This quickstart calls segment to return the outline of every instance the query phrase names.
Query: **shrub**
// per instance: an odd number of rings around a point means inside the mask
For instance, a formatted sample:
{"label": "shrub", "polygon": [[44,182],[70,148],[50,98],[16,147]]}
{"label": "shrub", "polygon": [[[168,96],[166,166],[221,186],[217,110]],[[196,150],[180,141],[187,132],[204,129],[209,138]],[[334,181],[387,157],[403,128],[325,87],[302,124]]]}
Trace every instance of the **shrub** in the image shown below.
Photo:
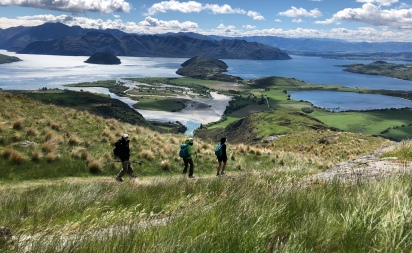
{"label": "shrub", "polygon": [[313,108],[307,107],[305,107],[301,109],[302,111],[303,112],[308,114],[313,112],[314,111]]}
{"label": "shrub", "polygon": [[77,136],[72,136],[74,135],[70,136],[69,141],[68,141],[70,145],[74,146],[79,145],[81,141],[80,140]]}
{"label": "shrub", "polygon": [[20,140],[22,135],[20,133],[16,132],[14,133],[13,133],[11,137],[13,141],[17,141]]}
{"label": "shrub", "polygon": [[164,160],[161,162],[161,166],[162,170],[167,171],[171,170],[170,169],[170,165],[171,165],[169,160]]}
{"label": "shrub", "polygon": [[36,128],[32,127],[30,127],[26,132],[27,135],[30,136],[36,136],[40,133],[39,132]]}
{"label": "shrub", "polygon": [[37,162],[40,161],[41,157],[41,152],[37,151],[33,151],[32,154],[31,159],[33,162]]}
{"label": "shrub", "polygon": [[155,157],[154,156],[153,152],[149,150],[145,150],[141,151],[138,155],[138,157],[144,158],[148,160],[154,160]]}
{"label": "shrub", "polygon": [[23,120],[21,119],[16,120],[13,124],[13,129],[18,130],[22,129],[23,127]]}
{"label": "shrub", "polygon": [[15,150],[12,150],[12,151],[9,158],[12,163],[15,164],[19,164],[23,163],[26,159],[25,155]]}
{"label": "shrub", "polygon": [[58,157],[55,153],[48,153],[45,158],[46,158],[46,161],[50,163],[55,161],[59,158]]}
{"label": "shrub", "polygon": [[42,151],[48,153],[50,153],[56,150],[57,146],[58,145],[54,142],[52,141],[48,141],[44,143],[43,143],[42,147]]}
{"label": "shrub", "polygon": [[96,160],[91,160],[90,162],[89,160],[87,167],[88,165],[89,172],[93,174],[98,174],[102,172],[102,167],[100,163]]}

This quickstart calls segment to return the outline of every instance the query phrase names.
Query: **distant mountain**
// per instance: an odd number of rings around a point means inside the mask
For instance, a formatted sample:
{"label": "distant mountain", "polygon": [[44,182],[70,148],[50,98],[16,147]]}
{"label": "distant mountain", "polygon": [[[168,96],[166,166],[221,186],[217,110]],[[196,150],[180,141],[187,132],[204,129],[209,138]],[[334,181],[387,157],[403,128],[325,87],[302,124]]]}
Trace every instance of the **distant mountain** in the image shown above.
{"label": "distant mountain", "polygon": [[[32,42],[45,41],[24,50],[34,53],[47,53],[49,47],[64,46],[64,50],[54,48],[50,49],[56,53],[60,51],[70,55],[72,51],[74,55],[84,54],[89,55],[90,50],[96,48],[96,43],[92,46],[79,39],[90,32],[106,33],[115,37],[120,41],[119,47],[110,53],[114,53],[120,50],[119,55],[143,56],[180,57],[189,58],[197,55],[205,49],[204,56],[222,59],[226,58],[237,59],[278,59],[287,58],[284,53],[304,55],[320,55],[326,57],[336,54],[347,54],[396,53],[412,52],[412,43],[396,42],[371,43],[365,42],[349,42],[342,40],[307,38],[287,38],[271,36],[226,37],[214,35],[203,35],[191,32],[169,33],[161,35],[143,35],[129,34],[116,29],[109,29],[103,30],[82,28],[78,26],[69,26],[59,23],[46,23],[40,26],[30,27],[16,27],[5,29],[0,29],[0,49],[5,49],[9,51],[18,52],[22,50]],[[96,49],[101,49],[99,45]],[[82,54],[83,47],[85,51]],[[70,48],[72,44],[74,48]],[[121,43],[125,46],[120,46]]]}
{"label": "distant mountain", "polygon": [[278,48],[291,54],[295,51],[298,52],[317,52],[340,53],[379,53],[377,52],[395,53],[412,52],[412,43],[406,42],[350,42],[342,40],[330,39],[304,38],[287,38],[275,36],[256,36],[234,37],[227,37],[212,35],[202,35],[194,33],[176,33],[180,35],[184,34],[191,37],[214,40],[233,39],[241,39],[250,42],[257,42]]}
{"label": "distant mountain", "polygon": [[122,32],[119,30],[108,30],[88,29],[82,28],[79,26],[69,26],[59,23],[46,23],[41,25],[33,27],[18,27],[5,29],[0,31],[0,49],[6,49],[9,51],[15,52],[19,51],[23,49],[32,42],[41,41],[59,40],[68,37],[78,37],[87,34],[88,32],[97,31],[103,32],[117,36],[122,36],[127,33]]}
{"label": "distant mountain", "polygon": [[27,54],[70,55],[90,55],[96,52],[101,51],[108,52],[117,56],[161,57],[189,58],[195,56],[201,56],[224,59],[243,59],[266,60],[284,60],[291,59],[289,55],[276,48],[256,42],[248,42],[244,40],[222,40],[218,41],[193,38],[185,35],[162,36],[156,35],[135,35],[129,34],[119,37],[113,35],[106,32],[101,32],[93,31],[79,37],[64,37],[60,39],[37,41],[31,42],[24,48],[16,53]]}

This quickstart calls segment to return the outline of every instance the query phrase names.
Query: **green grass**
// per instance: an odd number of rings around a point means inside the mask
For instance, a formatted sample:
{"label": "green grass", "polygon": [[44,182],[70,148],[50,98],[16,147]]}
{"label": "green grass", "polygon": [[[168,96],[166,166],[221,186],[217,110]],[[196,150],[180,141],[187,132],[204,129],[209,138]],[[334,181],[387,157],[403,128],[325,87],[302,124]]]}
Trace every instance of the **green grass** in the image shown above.
{"label": "green grass", "polygon": [[140,97],[138,103],[134,104],[133,107],[137,109],[151,110],[164,111],[168,111],[172,112],[179,111],[185,108],[184,100],[180,99],[180,100],[154,96],[148,96],[144,97]]}
{"label": "green grass", "polygon": [[[308,188],[290,187],[295,178],[291,172],[281,177],[276,170],[266,173],[246,173],[230,179],[214,178],[194,181],[182,179],[174,179],[154,181],[150,184],[119,184],[104,182],[57,182],[49,186],[17,187],[10,191],[2,189],[0,220],[11,228],[17,237],[25,235],[39,235],[39,239],[32,242],[5,244],[2,251],[24,252],[30,246],[33,252],[51,252],[56,249],[60,252],[242,252],[368,252],[372,251],[404,252],[409,250],[412,236],[409,231],[412,220],[408,213],[412,206],[410,199],[410,178],[393,179],[376,183],[359,183],[354,187],[337,183],[313,186]],[[11,198],[13,193],[21,198]]]}
{"label": "green grass", "polygon": [[[347,131],[354,132],[359,132],[372,135],[384,135],[385,137],[392,138],[399,140],[408,138],[410,129],[406,127],[412,124],[412,122],[409,109],[405,109],[403,110],[389,110],[379,111],[357,112],[344,112],[334,113],[317,110],[313,113],[311,115],[328,125]],[[388,133],[381,133],[387,129],[389,129]],[[407,131],[400,132],[405,129]],[[394,127],[396,131],[392,130]]]}

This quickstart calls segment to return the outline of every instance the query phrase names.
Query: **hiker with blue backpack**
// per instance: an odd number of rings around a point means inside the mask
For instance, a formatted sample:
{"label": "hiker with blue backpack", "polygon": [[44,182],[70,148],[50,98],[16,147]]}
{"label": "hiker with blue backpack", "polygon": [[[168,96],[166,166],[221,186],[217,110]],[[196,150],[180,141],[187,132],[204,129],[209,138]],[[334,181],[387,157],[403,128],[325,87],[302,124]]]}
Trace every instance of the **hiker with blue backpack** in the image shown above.
{"label": "hiker with blue backpack", "polygon": [[[227,138],[223,137],[220,139],[220,143],[217,146],[215,150],[215,154],[217,158],[218,161],[217,172],[216,176],[224,175],[226,173],[224,172],[226,165],[227,161],[226,144],[225,145],[226,139]],[[222,165],[223,162],[223,167]]]}
{"label": "hiker with blue backpack", "polygon": [[194,163],[192,157],[192,155],[196,154],[196,152],[193,148],[193,138],[188,138],[190,139],[186,139],[184,143],[182,144],[181,145],[179,153],[179,156],[183,159],[184,165],[183,173],[181,174],[185,175],[187,172],[188,166],[189,168],[189,173],[188,177],[190,178],[194,178],[193,174],[194,172]]}

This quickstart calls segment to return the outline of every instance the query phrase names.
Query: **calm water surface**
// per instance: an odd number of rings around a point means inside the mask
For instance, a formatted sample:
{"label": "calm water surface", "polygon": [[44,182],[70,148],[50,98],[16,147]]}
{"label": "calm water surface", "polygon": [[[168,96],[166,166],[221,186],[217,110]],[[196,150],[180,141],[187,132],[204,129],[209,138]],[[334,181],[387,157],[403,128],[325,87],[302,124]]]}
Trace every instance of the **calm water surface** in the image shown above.
{"label": "calm water surface", "polygon": [[351,92],[322,91],[321,91],[292,91],[287,93],[291,95],[291,99],[296,100],[310,101],[315,106],[332,111],[363,110],[385,109],[390,108],[412,108],[412,101],[404,99],[393,97],[376,94],[363,94]]}

